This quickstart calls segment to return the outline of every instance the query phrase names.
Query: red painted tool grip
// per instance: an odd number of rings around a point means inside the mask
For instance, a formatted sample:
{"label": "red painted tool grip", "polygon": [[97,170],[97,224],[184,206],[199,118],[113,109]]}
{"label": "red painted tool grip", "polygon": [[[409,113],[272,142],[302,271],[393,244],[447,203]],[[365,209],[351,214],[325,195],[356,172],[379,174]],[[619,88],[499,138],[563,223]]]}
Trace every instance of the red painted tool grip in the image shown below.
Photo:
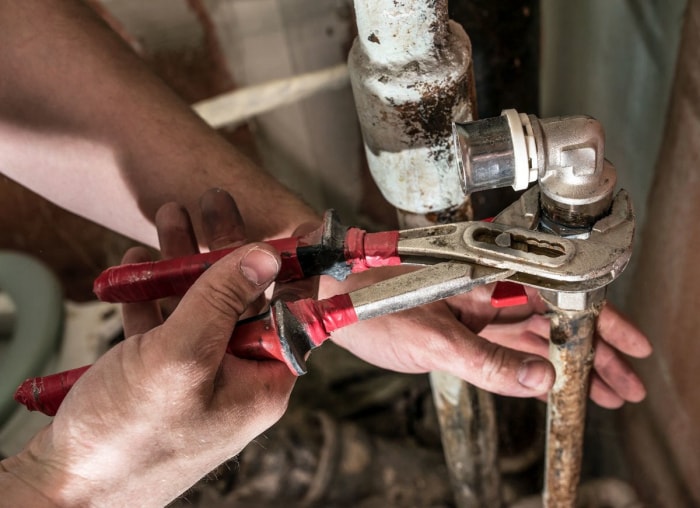
{"label": "red painted tool grip", "polygon": [[[243,358],[257,360],[279,360],[288,364],[281,347],[280,341],[268,312],[253,319],[243,321],[238,324],[227,347],[227,353]],[[74,384],[90,366],[90,365],[42,377],[29,379],[23,382],[15,392],[14,399],[33,411],[39,411],[50,416],[54,416],[63,400]]]}
{"label": "red painted tool grip", "polygon": [[73,385],[90,366],[90,365],[42,377],[28,379],[22,383],[15,393],[14,400],[24,405],[31,411],[39,411],[47,415],[54,416],[63,400]]}
{"label": "red painted tool grip", "polygon": [[[151,301],[166,297],[184,295],[201,274],[216,262],[237,248],[230,248],[165,260],[127,264],[108,268],[98,276],[93,285],[93,290],[100,301],[113,302],[132,302]],[[266,242],[280,253],[282,262],[277,280],[281,282],[303,278],[303,273],[299,265],[296,250],[298,243],[298,238],[285,238]]]}
{"label": "red painted tool grip", "polygon": [[[317,244],[309,243],[313,235],[272,240],[267,243],[280,253],[281,265],[276,282],[286,282],[303,279],[309,276],[326,274],[342,280],[351,273],[359,272],[375,267],[398,265],[400,261],[397,251],[398,231],[369,233],[357,228],[349,228],[343,238],[335,239],[339,245],[325,245],[322,240]],[[172,296],[182,296],[204,271],[220,259],[236,249],[232,248],[165,260],[127,264],[109,268],[99,275],[93,284],[93,291],[100,301],[117,303],[149,301]]]}

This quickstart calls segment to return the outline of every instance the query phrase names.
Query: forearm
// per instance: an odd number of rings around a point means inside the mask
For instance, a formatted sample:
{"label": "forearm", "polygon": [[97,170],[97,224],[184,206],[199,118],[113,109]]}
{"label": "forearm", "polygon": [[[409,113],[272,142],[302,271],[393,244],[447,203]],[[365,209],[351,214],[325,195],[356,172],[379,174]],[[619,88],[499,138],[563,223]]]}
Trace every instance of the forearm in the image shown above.
{"label": "forearm", "polygon": [[177,200],[187,207],[198,225],[197,200],[203,191],[212,186],[222,187],[234,195],[246,223],[250,238],[288,235],[296,224],[316,218],[311,210],[271,177],[256,167],[195,115],[188,106],[146,68],[136,55],[81,3],[65,0],[0,0],[0,112],[0,171],[61,206],[138,240],[155,246],[155,231],[151,223],[156,210],[166,201]]}

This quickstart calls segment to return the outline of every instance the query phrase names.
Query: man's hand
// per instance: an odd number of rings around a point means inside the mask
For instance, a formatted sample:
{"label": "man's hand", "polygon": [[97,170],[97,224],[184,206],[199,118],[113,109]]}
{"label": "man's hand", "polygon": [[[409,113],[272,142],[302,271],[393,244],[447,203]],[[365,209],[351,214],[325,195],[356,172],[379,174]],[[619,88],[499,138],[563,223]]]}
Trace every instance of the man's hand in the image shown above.
{"label": "man's hand", "polygon": [[[278,255],[263,243],[243,247],[216,263],[190,289],[164,323],[157,302],[125,305],[123,310],[126,334],[130,336],[99,359],[83,376],[66,397],[52,424],[39,433],[22,453],[3,462],[4,476],[14,475],[25,489],[28,484],[35,494],[58,505],[163,506],[217,466],[233,456],[280,417],[286,408],[294,378],[282,362],[242,360],[224,352],[238,319],[260,296],[276,275],[280,265]],[[144,261],[147,257],[142,249],[132,249],[123,257],[126,263]]]}
{"label": "man's hand", "polygon": [[[614,409],[621,406],[626,402],[638,402],[644,399],[646,392],[644,385],[625,359],[624,355],[636,358],[645,358],[651,354],[652,348],[646,336],[611,304],[607,303],[599,314],[598,327],[594,340],[595,352],[590,391],[591,398],[602,407]],[[497,321],[484,329],[480,335],[494,343],[546,357],[548,353],[548,345],[550,329],[548,320],[543,314],[544,305],[536,294],[530,294],[530,301],[534,303],[521,309],[529,314],[516,321]]]}
{"label": "man's hand", "polygon": [[[381,367],[407,373],[421,373],[436,370],[446,371],[486,390],[503,395],[524,397],[533,396],[542,398],[552,386],[555,376],[553,368],[548,361],[549,321],[545,316],[545,305],[534,290],[528,288],[529,304],[499,311],[489,304],[493,285],[477,288],[471,292],[415,309],[366,321],[334,332],[333,340],[366,361]],[[590,391],[591,398],[602,407],[617,408],[626,401],[637,402],[645,398],[646,392],[641,381],[624,358],[624,354],[641,359],[651,354],[651,344],[641,332],[610,304],[606,304],[600,314],[595,342],[596,349]],[[352,282],[357,286],[368,285],[371,272],[358,275],[366,280]],[[346,291],[353,288],[337,288],[331,281],[332,291]]]}

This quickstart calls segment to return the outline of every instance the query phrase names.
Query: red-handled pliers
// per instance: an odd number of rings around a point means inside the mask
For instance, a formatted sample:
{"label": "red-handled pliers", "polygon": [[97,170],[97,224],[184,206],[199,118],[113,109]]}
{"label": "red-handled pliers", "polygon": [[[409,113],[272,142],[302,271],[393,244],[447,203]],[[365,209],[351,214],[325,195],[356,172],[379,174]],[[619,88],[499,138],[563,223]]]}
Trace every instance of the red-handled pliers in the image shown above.
{"label": "red-handled pliers", "polygon": [[[600,220],[587,240],[567,239],[533,230],[539,220],[539,190],[534,187],[501,213],[493,222],[466,222],[390,232],[368,233],[360,229],[343,227],[332,212],[326,213],[322,227],[311,235],[268,242],[280,251],[282,263],[278,281],[290,281],[323,274],[342,280],[350,274],[375,267],[403,264],[423,266],[420,270],[397,276],[355,291],[322,300],[304,299],[291,302],[275,301],[267,314],[239,322],[229,343],[228,352],[245,358],[282,360],[297,376],[306,372],[305,360],[309,351],[323,343],[334,330],[370,318],[410,308],[469,291],[477,286],[506,279],[543,289],[582,291],[605,286],[622,271],[630,258],[634,219],[628,196],[623,190],[616,197],[609,215]],[[99,299],[116,302],[134,302],[183,294],[202,272],[231,250],[224,250],[171,260],[118,266],[108,269],[95,281],[95,291]],[[29,408],[49,413],[55,411],[76,377],[63,374],[28,380],[18,390],[14,398]]]}

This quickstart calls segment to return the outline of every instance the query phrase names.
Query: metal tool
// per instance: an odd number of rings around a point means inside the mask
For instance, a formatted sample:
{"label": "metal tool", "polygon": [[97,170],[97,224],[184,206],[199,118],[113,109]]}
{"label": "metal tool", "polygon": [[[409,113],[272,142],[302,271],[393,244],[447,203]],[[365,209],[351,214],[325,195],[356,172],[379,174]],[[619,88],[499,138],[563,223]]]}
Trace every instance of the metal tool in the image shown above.
{"label": "metal tool", "polygon": [[[323,343],[334,330],[367,319],[407,309],[469,291],[477,286],[506,279],[548,291],[589,292],[605,286],[620,274],[630,258],[634,220],[627,193],[620,190],[608,215],[596,223],[588,239],[567,239],[533,230],[539,222],[539,188],[533,187],[491,222],[469,222],[379,233],[367,233],[360,229],[342,227],[333,212],[326,213],[323,224],[317,232],[302,237],[279,240],[274,244],[281,250],[283,265],[279,278],[288,281],[325,273],[343,279],[350,273],[381,266],[404,264],[424,267],[343,295],[323,300],[304,299],[291,302],[275,301],[267,314],[239,323],[230,341],[228,352],[247,358],[281,360],[298,376],[306,372],[305,360],[309,352]],[[99,298],[128,303],[178,294],[210,265],[213,258],[221,258],[231,250],[163,261],[111,267],[96,280],[95,289]],[[55,411],[76,378],[62,373],[52,377],[28,380],[18,390],[15,398],[31,409]],[[178,266],[188,275],[183,279],[174,268]]]}

